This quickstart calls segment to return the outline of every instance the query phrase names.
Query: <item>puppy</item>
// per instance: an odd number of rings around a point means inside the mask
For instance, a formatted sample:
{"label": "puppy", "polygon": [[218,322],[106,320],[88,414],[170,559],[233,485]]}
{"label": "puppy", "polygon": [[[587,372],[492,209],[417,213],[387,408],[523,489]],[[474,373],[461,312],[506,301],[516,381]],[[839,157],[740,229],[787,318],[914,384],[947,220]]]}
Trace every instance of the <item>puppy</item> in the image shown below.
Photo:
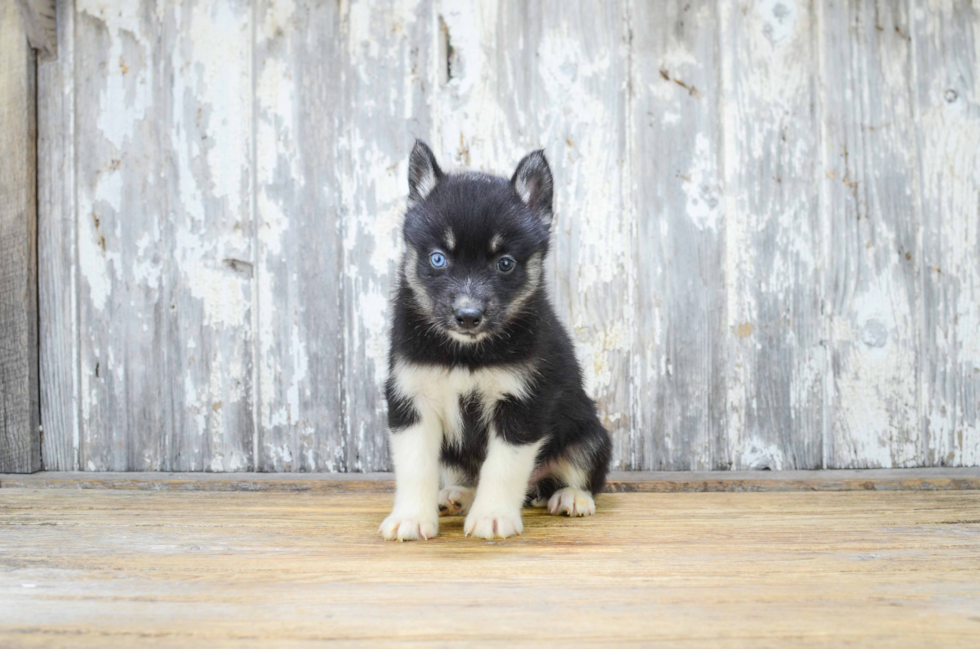
{"label": "puppy", "polygon": [[438,515],[465,514],[464,534],[489,539],[522,533],[522,505],[547,505],[549,513],[583,516],[595,513],[594,495],[605,483],[612,442],[598,419],[595,403],[586,394],[570,338],[553,310],[544,282],[544,261],[549,248],[553,187],[552,175],[542,150],[526,155],[510,180],[480,173],[443,174],[427,144],[417,140],[410,157],[408,209],[403,230],[406,249],[393,298],[389,378],[386,385],[390,445],[396,480],[395,506],[378,530],[386,540],[430,539],[438,533]]}

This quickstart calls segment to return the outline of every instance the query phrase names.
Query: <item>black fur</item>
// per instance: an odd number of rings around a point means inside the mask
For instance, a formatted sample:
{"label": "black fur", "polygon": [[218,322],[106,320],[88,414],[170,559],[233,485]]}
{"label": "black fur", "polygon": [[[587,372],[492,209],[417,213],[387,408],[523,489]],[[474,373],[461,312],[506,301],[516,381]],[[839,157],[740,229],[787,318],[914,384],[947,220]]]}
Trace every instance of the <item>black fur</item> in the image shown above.
{"label": "black fur", "polygon": [[[427,146],[418,141],[410,162],[410,199],[403,232],[408,251],[402,264],[393,301],[391,365],[398,361],[472,370],[514,364],[532,364],[535,369],[530,394],[522,399],[509,395],[496,404],[492,417],[495,431],[511,444],[524,444],[547,439],[538,456],[538,496],[546,498],[562,485],[546,468],[559,459],[577,463],[589,477],[589,489],[596,494],[604,484],[610,456],[610,438],[598,419],[595,403],[584,393],[582,376],[570,339],[554,311],[546,290],[542,267],[549,248],[553,183],[546,159],[540,150],[523,158],[511,180],[477,173],[443,174]],[[442,461],[457,468],[474,484],[486,452],[488,431],[479,418],[479,403],[474,399],[460,400],[464,423],[463,440],[459,447],[443,444]],[[463,294],[483,311],[479,342],[460,342],[450,334],[467,335],[454,322],[454,309]],[[394,432],[418,419],[411,404],[388,389],[389,421]],[[447,258],[446,268],[434,268],[429,256],[436,250]],[[512,271],[503,273],[496,265],[505,255],[517,262]],[[446,230],[453,232],[453,250],[447,246]],[[502,245],[493,253],[492,242],[499,236]]]}
{"label": "black fur", "polygon": [[476,486],[480,468],[486,457],[489,430],[480,417],[480,404],[474,394],[460,399],[460,405],[462,416],[464,431],[462,442],[459,446],[444,441],[441,451],[441,460],[444,465],[451,466],[461,472],[465,478],[465,486]]}
{"label": "black fur", "polygon": [[390,430],[395,431],[404,429],[419,422],[420,418],[419,414],[415,409],[410,399],[398,395],[395,390],[393,378],[389,378],[386,384],[386,399],[388,407],[388,425]]}

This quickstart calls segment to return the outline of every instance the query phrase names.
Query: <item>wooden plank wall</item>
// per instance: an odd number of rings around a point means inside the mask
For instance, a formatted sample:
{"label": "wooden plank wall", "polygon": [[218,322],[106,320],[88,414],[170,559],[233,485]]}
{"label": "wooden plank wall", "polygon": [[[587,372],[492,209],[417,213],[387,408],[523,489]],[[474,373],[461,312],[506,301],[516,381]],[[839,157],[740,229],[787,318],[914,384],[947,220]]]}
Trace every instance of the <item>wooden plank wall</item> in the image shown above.
{"label": "wooden plank wall", "polygon": [[28,42],[26,22],[20,7],[15,2],[4,2],[0,7],[0,472],[32,472],[41,468],[40,419],[38,380],[37,259],[36,54]]}
{"label": "wooden plank wall", "polygon": [[406,191],[406,158],[415,136],[429,141],[443,164],[509,173],[523,153],[544,146],[557,178],[557,218],[549,276],[558,309],[573,333],[591,390],[615,439],[614,468],[643,470],[959,466],[980,464],[980,5],[962,0],[803,1],[799,0],[618,0],[613,2],[384,0],[379,2],[61,0],[58,4],[58,59],[39,66],[41,359],[45,468],[54,470],[369,471],[388,469],[380,385],[385,375],[386,299],[401,247],[398,236]]}

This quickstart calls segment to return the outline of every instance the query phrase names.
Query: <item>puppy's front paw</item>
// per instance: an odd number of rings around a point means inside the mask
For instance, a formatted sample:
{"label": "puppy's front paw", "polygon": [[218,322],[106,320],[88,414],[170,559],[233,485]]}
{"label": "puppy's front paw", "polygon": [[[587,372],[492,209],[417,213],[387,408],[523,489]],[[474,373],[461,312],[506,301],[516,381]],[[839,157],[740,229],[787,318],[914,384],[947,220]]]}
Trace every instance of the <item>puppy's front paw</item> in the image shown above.
{"label": "puppy's front paw", "polygon": [[446,516],[466,514],[473,502],[475,494],[474,490],[468,487],[456,486],[451,486],[440,490],[438,499],[439,513],[440,516]]}
{"label": "puppy's front paw", "polygon": [[595,514],[595,503],[592,494],[586,491],[569,487],[566,487],[555,492],[548,501],[548,510],[550,514],[558,515],[565,513],[571,516],[583,516]]}
{"label": "puppy's front paw", "polygon": [[520,511],[516,510],[511,512],[482,510],[478,508],[473,508],[464,522],[464,535],[487,539],[492,539],[497,537],[504,538],[521,534],[523,530],[523,525]]}
{"label": "puppy's front paw", "polygon": [[394,540],[403,541],[418,540],[422,539],[427,540],[436,536],[438,532],[438,519],[417,515],[402,515],[393,511],[382,523],[378,531],[384,539],[390,541]]}

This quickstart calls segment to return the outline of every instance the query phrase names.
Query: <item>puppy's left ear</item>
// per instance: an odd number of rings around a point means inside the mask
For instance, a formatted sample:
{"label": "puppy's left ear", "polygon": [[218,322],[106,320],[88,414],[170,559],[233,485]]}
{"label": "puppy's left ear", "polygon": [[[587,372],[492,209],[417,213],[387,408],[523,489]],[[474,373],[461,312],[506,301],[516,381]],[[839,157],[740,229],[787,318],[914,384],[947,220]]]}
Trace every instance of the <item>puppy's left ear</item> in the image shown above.
{"label": "puppy's left ear", "polygon": [[409,161],[409,206],[419,203],[432,191],[444,175],[439,166],[430,148],[422,140],[416,140]]}
{"label": "puppy's left ear", "polygon": [[550,225],[553,213],[552,205],[553,199],[553,178],[543,150],[537,150],[524,157],[520,162],[512,178],[511,183],[523,202],[546,224]]}

